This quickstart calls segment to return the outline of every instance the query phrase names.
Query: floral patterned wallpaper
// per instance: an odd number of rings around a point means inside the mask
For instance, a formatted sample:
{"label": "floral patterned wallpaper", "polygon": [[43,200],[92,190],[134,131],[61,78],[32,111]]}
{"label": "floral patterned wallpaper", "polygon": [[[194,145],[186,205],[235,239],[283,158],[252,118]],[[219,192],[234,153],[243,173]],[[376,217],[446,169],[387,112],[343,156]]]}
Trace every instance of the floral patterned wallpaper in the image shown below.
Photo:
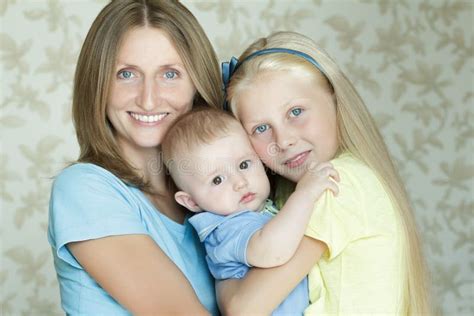
{"label": "floral patterned wallpaper", "polygon": [[[304,33],[323,45],[345,70],[360,92],[376,119],[397,162],[414,206],[431,272],[435,301],[442,315],[472,315],[474,311],[473,174],[473,138],[474,134],[473,79],[473,1],[423,0],[315,0],[183,1],[202,23],[222,61],[239,55],[243,48],[256,38],[277,30],[292,30]],[[1,0],[0,5],[0,69],[3,74],[0,93],[0,164],[1,254],[0,277],[2,315],[49,315],[62,314],[57,283],[46,235],[48,202],[51,179],[65,164],[78,156],[78,148],[70,118],[72,76],[81,44],[93,19],[107,1],[99,0]]]}

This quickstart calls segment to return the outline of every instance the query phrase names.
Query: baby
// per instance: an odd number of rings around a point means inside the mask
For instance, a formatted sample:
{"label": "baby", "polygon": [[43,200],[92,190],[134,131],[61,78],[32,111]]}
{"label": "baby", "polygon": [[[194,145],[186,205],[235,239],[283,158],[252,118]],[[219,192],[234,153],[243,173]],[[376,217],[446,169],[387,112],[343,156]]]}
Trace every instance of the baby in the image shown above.
{"label": "baby", "polygon": [[[267,200],[270,193],[270,184],[262,163],[255,154],[245,131],[237,120],[228,113],[210,108],[204,108],[184,114],[169,130],[162,143],[163,159],[178,189],[174,196],[177,202],[196,214],[189,220],[198,233],[207,253],[206,259],[211,272],[216,279],[243,278],[251,266],[267,268],[284,264],[293,256],[304,234],[315,203],[322,193],[328,189],[337,195],[338,189],[334,180],[339,181],[339,176],[328,162],[310,168],[298,183],[295,190],[280,211],[276,210],[271,200]],[[302,313],[309,303],[306,277],[272,314]]]}

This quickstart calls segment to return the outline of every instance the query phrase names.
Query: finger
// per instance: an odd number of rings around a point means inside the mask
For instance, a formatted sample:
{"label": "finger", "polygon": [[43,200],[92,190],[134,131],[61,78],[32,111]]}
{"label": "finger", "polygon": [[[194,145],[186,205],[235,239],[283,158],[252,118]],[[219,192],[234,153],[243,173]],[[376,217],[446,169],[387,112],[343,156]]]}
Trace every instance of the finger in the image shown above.
{"label": "finger", "polygon": [[319,171],[318,166],[318,164],[317,163],[313,161],[313,162],[310,163],[308,167],[308,171]]}
{"label": "finger", "polygon": [[328,166],[321,170],[320,170],[319,174],[322,176],[327,177],[334,177],[336,179],[340,178],[339,177],[338,173],[332,166]]}
{"label": "finger", "polygon": [[316,169],[318,171],[322,170],[323,169],[328,167],[333,168],[333,167],[332,163],[328,162],[325,162],[317,164]]}
{"label": "finger", "polygon": [[338,182],[340,182],[340,177],[338,171],[335,169],[330,169],[329,172],[329,176],[333,179]]}
{"label": "finger", "polygon": [[336,197],[339,193],[339,188],[337,184],[333,181],[329,180],[327,184],[327,189],[333,192],[333,193]]}

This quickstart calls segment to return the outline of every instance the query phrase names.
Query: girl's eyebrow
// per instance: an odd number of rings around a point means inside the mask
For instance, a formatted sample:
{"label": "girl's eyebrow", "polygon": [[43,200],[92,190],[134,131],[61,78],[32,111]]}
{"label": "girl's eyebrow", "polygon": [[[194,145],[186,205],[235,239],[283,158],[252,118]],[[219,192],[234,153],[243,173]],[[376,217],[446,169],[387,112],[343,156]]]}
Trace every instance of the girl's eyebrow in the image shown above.
{"label": "girl's eyebrow", "polygon": [[247,126],[251,125],[252,126],[261,124],[264,120],[251,120],[253,121],[244,122],[246,123],[242,122],[242,124],[244,127]]}
{"label": "girl's eyebrow", "polygon": [[265,121],[261,120],[263,121],[252,121],[244,124],[243,122],[242,124],[243,126],[249,136],[252,134],[254,129],[258,126],[262,124],[264,124]]}
{"label": "girl's eyebrow", "polygon": [[286,102],[282,103],[280,107],[281,109],[286,108],[292,104],[293,103],[298,103],[304,101],[310,101],[311,99],[307,97],[295,97],[297,98],[292,98],[290,99]]}

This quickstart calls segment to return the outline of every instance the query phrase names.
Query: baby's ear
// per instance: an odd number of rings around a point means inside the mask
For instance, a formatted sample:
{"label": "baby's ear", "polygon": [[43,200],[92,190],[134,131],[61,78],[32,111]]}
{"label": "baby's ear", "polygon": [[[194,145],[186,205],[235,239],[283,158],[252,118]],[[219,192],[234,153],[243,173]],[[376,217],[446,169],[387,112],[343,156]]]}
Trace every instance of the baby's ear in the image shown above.
{"label": "baby's ear", "polygon": [[183,191],[179,191],[175,193],[175,199],[177,203],[183,206],[189,210],[196,213],[202,211],[201,209],[194,200],[189,194]]}

